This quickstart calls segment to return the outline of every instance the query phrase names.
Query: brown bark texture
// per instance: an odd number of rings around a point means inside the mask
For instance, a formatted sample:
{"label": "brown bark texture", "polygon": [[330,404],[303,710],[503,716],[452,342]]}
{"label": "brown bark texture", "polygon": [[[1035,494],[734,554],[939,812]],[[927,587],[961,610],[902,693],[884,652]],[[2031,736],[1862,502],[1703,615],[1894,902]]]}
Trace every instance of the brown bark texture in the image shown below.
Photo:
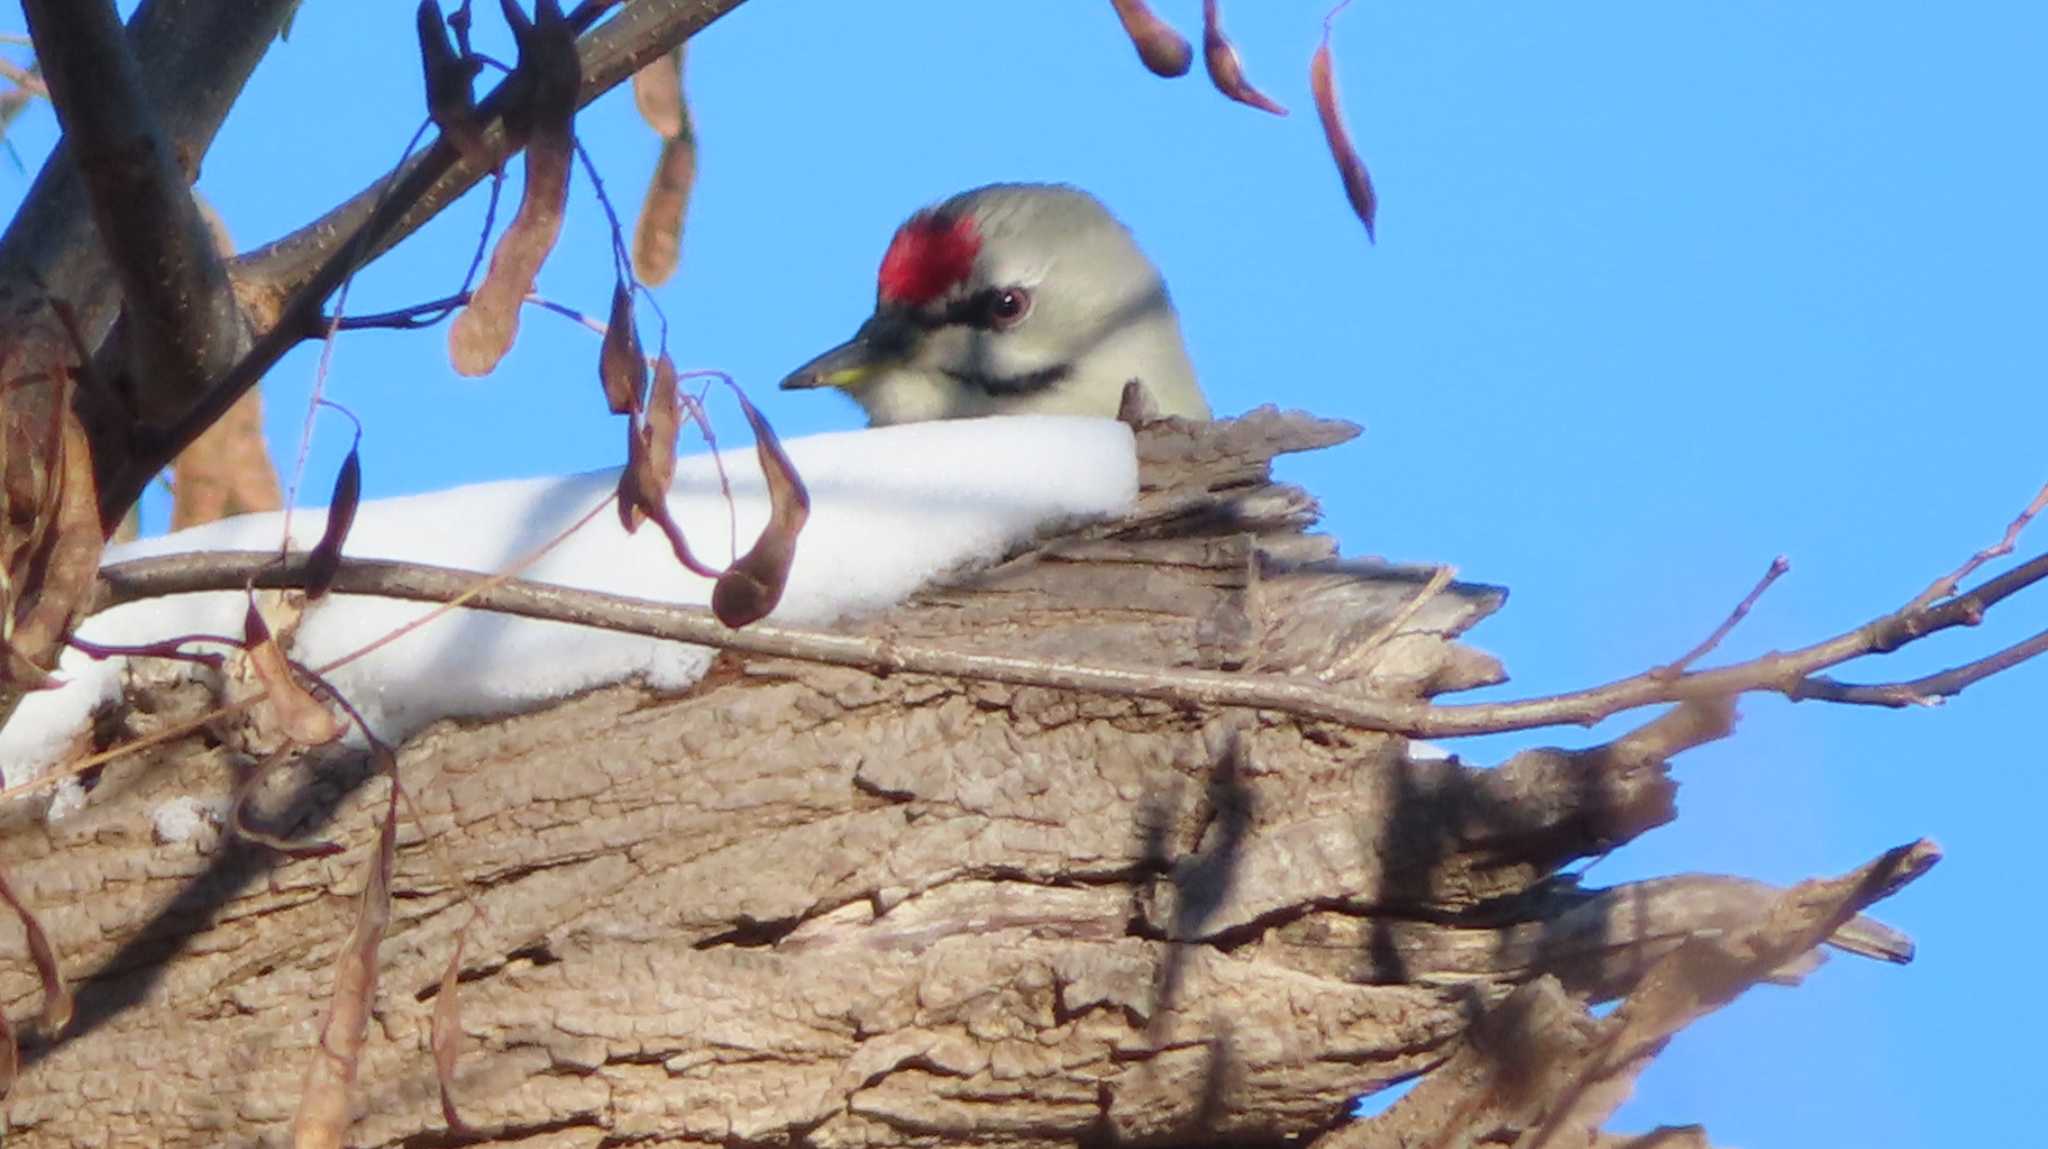
{"label": "brown bark texture", "polygon": [[[1758,980],[1797,977],[1823,940],[1899,958],[1907,943],[1855,913],[1931,860],[1927,851],[1901,850],[1846,878],[1784,890],[1703,874],[1594,890],[1559,872],[1676,816],[1667,755],[1728,731],[1729,706],[1691,703],[1603,747],[1525,752],[1491,769],[1412,755],[1405,739],[1279,716],[726,655],[679,697],[619,685],[499,721],[434,726],[403,747],[400,772],[419,818],[402,821],[374,1015],[355,1090],[351,1143],[366,1146],[1002,1146],[1308,1141],[1361,1146],[1705,1145],[1697,1128],[1623,1138],[1598,1128],[1669,1033]],[[108,766],[84,810],[51,824],[26,807],[5,812],[0,861],[50,931],[78,990],[77,1017],[61,1037],[31,1039],[9,1105],[10,1145],[285,1145],[364,879],[387,786],[366,761],[335,751],[265,791],[266,824],[343,843],[346,852],[296,861],[222,832],[218,818],[182,839],[157,814],[196,801],[217,811],[250,765],[216,740],[191,739]],[[1065,526],[996,566],[958,573],[897,609],[847,626],[909,642],[1054,658],[1296,674],[1383,698],[1422,698],[1499,681],[1501,666],[1457,637],[1502,604],[1501,590],[1456,582],[1414,606],[1433,570],[1337,559],[1308,494],[1269,477],[1271,457],[1349,439],[1352,427],[1266,410],[1215,424],[1154,423],[1139,432],[1144,494],[1123,520]],[[429,1036],[446,966],[465,924],[453,1097],[471,1133],[446,1132]],[[136,691],[97,733],[111,743],[192,715],[211,697],[190,684]],[[1426,1073],[1417,1090],[1383,1117],[1347,1123],[1350,1097]],[[0,966],[0,1001],[21,1021],[40,999],[34,970],[16,958]],[[13,921],[0,925],[0,954],[25,952]],[[1627,999],[1605,1019],[1586,1004]]]}

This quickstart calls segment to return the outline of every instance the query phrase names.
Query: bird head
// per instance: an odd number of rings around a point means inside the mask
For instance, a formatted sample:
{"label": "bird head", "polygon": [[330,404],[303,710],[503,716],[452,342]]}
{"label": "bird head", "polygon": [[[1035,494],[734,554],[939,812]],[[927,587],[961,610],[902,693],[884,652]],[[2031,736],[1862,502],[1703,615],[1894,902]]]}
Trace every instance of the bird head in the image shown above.
{"label": "bird head", "polygon": [[782,380],[783,389],[837,388],[863,406],[872,425],[999,414],[1048,413],[1115,415],[1126,383],[1138,379],[1163,414],[1206,419],[1209,413],[1193,374],[1164,280],[1127,231],[1092,195],[1066,186],[1003,183],[968,191],[913,214],[893,235],[880,265],[874,311],[851,339],[812,360]]}

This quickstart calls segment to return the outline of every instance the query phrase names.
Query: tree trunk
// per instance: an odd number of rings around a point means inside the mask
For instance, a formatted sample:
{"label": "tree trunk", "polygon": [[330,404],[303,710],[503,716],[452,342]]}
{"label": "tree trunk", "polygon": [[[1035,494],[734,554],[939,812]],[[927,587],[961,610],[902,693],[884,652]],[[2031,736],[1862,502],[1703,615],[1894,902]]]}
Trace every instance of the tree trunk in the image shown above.
{"label": "tree trunk", "polygon": [[[526,1146],[1183,1143],[1328,1137],[1331,1144],[1626,1143],[1592,1133],[1658,1042],[1642,996],[1681,961],[1717,960],[1705,934],[1755,943],[1726,968],[1728,997],[1759,976],[1790,974],[1869,897],[1802,885],[1803,903],[1756,884],[1698,876],[1592,891],[1557,870],[1674,817],[1666,755],[1726,732],[1729,706],[1695,703],[1601,748],[1527,752],[1492,770],[1411,754],[1404,738],[1280,716],[728,656],[683,696],[607,687],[524,716],[430,729],[403,748],[401,777],[423,820],[402,823],[375,1017],[356,1088],[358,1145],[470,1144],[445,1136],[428,1030],[458,933],[483,906],[463,945],[455,1101],[482,1144]],[[180,817],[221,807],[248,764],[196,738],[109,766],[84,810],[50,825],[14,810],[0,854],[78,981],[78,1016],[60,1040],[29,1044],[10,1105],[15,1145],[284,1145],[385,800],[361,758],[329,756],[277,791],[272,822],[349,847],[325,859],[293,860]],[[1499,680],[1496,661],[1454,640],[1503,601],[1498,589],[1460,584],[1423,596],[1430,570],[1336,560],[1307,494],[1269,480],[1270,457],[1349,439],[1350,427],[1267,411],[1213,425],[1153,424],[1140,432],[1146,492],[1125,521],[1066,528],[995,568],[965,573],[857,629],[908,641],[1077,661],[1279,671],[1384,698],[1421,698]],[[190,685],[137,693],[99,732],[107,742],[161,726],[209,702]],[[1425,1085],[1384,1117],[1346,1126],[1349,1098],[1427,1072]],[[30,1013],[38,990],[25,961],[0,971],[10,1016]],[[1613,1019],[1593,1020],[1584,1004],[1634,992]],[[1704,1144],[1696,1129],[1646,1144]]]}

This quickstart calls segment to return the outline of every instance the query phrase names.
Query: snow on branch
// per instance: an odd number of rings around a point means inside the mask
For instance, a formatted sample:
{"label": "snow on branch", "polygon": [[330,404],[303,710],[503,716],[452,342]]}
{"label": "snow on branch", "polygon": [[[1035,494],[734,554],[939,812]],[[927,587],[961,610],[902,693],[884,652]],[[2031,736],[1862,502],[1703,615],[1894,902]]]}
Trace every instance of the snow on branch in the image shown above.
{"label": "snow on branch", "polygon": [[[435,718],[506,713],[602,684],[640,678],[659,689],[686,688],[709,666],[712,642],[681,646],[675,633],[646,622],[595,630],[573,607],[586,594],[599,604],[635,604],[649,617],[688,617],[699,640],[734,633],[707,611],[714,583],[678,567],[659,532],[628,535],[613,516],[600,516],[539,559],[515,594],[554,604],[525,612],[467,609],[362,658],[344,662],[366,642],[404,626],[421,613],[402,599],[444,602],[474,587],[482,572],[504,567],[606,502],[617,486],[617,470],[573,476],[489,483],[360,504],[331,596],[308,609],[293,641],[294,656],[359,704],[374,730],[395,741]],[[814,505],[776,619],[820,624],[892,604],[937,574],[968,563],[999,558],[1047,524],[1114,514],[1129,506],[1138,482],[1129,429],[1110,420],[1051,417],[931,424],[816,436],[786,444],[811,489]],[[174,634],[240,634],[248,584],[272,585],[277,572],[302,588],[309,579],[306,555],[277,566],[281,512],[239,517],[108,550],[109,563],[189,568],[195,556],[214,576],[175,598],[99,603],[102,609],[78,629],[81,639],[105,646],[146,645]],[[12,784],[61,755],[94,708],[120,694],[123,660],[95,660],[74,649],[60,666],[67,685],[30,696],[0,736]],[[728,503],[713,456],[680,461],[668,508],[701,547],[739,549],[774,513],[770,485],[750,451],[725,460],[732,500]],[[389,593],[363,572],[426,572],[425,591]],[[299,550],[322,536],[326,513],[294,514],[289,546]],[[490,590],[468,605],[506,601]],[[204,556],[238,552],[225,564]]]}
{"label": "snow on branch", "polygon": [[[1965,665],[1908,682],[1853,685],[1836,682],[1821,672],[1864,656],[1885,653],[1952,627],[1978,625],[1993,606],[2048,576],[2048,554],[1964,590],[1952,577],[1943,594],[1923,595],[1862,625],[1805,646],[1710,669],[1687,669],[1721,640],[1781,571],[1777,565],[1706,640],[1675,662],[1587,689],[1502,702],[1442,703],[1364,697],[1352,689],[1288,675],[1056,660],[916,645],[792,625],[816,614],[806,609],[777,612],[777,624],[730,631],[697,604],[655,601],[647,589],[619,585],[562,587],[545,572],[471,593],[483,573],[434,566],[416,554],[401,561],[345,563],[334,585],[345,594],[442,603],[464,594],[468,608],[750,654],[783,657],[885,673],[917,673],[1205,706],[1244,707],[1420,738],[1443,738],[1592,722],[1629,710],[1690,700],[1709,700],[1756,692],[1868,705],[1934,704],[1974,682],[2042,652],[2048,637],[2037,636]],[[153,547],[146,558],[131,549],[103,572],[102,608],[168,595],[244,587],[296,587],[305,581],[302,566],[261,555],[194,552],[194,544],[220,547],[226,540],[191,539]],[[1449,579],[1447,574],[1423,585],[1408,609],[1418,608]],[[879,460],[894,448],[878,444],[871,457]]]}

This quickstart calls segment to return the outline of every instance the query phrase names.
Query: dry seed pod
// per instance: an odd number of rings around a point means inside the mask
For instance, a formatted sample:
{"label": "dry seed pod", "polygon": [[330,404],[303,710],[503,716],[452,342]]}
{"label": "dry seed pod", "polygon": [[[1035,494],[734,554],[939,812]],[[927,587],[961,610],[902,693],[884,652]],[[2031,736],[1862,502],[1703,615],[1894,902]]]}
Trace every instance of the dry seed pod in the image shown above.
{"label": "dry seed pod", "polygon": [[677,373],[669,356],[664,352],[656,362],[652,395],[643,414],[629,430],[628,462],[620,477],[618,504],[623,526],[631,534],[645,518],[666,518],[666,500],[675,469],[680,423]]}
{"label": "dry seed pod", "polygon": [[[39,920],[14,889],[4,870],[0,868],[0,899],[8,904],[22,925],[28,950],[42,983],[43,1005],[40,1022],[47,1036],[56,1036],[67,1026],[74,1013],[74,1000],[66,984],[56,952]],[[5,1084],[0,1082],[0,1096],[4,1096]]]}
{"label": "dry seed pod", "polygon": [[519,211],[497,241],[485,276],[451,326],[449,340],[451,363],[459,373],[473,378],[491,373],[511,347],[518,332],[520,306],[558,238],[565,207],[574,140],[564,125],[535,125],[525,151],[525,182]]}
{"label": "dry seed pod", "polygon": [[312,1052],[293,1129],[293,1146],[340,1149],[352,1115],[351,1097],[375,999],[378,968],[378,950],[390,923],[390,879],[394,864],[398,785],[396,773],[391,773],[391,798],[380,826],[370,872],[361,895],[355,925],[338,958],[329,1009]]}
{"label": "dry seed pod", "polygon": [[682,87],[682,71],[685,45],[678,46],[638,71],[632,76],[632,90],[636,106],[648,126],[665,140],[683,134],[688,122]]}
{"label": "dry seed pod", "polygon": [[634,95],[643,118],[662,138],[661,150],[636,223],[633,253],[634,270],[641,281],[656,286],[672,276],[679,260],[681,236],[697,169],[696,139],[682,83],[683,45],[634,74]]}
{"label": "dry seed pod", "polygon": [[505,114],[506,131],[513,139],[525,141],[525,183],[519,210],[494,247],[489,270],[450,330],[450,360],[459,373],[474,377],[493,371],[516,339],[520,306],[559,236],[574,149],[574,121],[581,80],[574,25],[563,17],[557,0],[535,0],[535,17],[529,22],[514,0],[501,3],[519,48],[516,95]]}
{"label": "dry seed pod", "polygon": [[628,464],[621,473],[618,490],[618,507],[622,524],[630,534],[643,521],[650,520],[663,530],[680,565],[701,577],[716,579],[722,573],[695,558],[682,531],[669,510],[667,496],[674,475],[681,406],[678,375],[665,351],[656,361],[654,387],[645,412],[633,420],[629,432]]}
{"label": "dry seed pod", "polygon": [[478,69],[477,62],[458,53],[437,0],[422,0],[415,15],[430,118],[465,161],[477,166],[491,166],[484,148],[481,125],[477,118],[471,83]]}
{"label": "dry seed pod", "polygon": [[798,537],[809,515],[808,492],[768,422],[737,388],[733,390],[756,438],[757,455],[771,500],[770,519],[751,549],[733,563],[715,584],[711,604],[715,616],[728,626],[737,629],[767,616],[781,600],[794,559]]}
{"label": "dry seed pod", "polygon": [[1271,99],[1250,83],[1244,74],[1239,53],[1221,29],[1219,0],[1204,0],[1204,56],[1206,69],[1215,87],[1230,99],[1279,116],[1288,115],[1287,109]]}
{"label": "dry seed pod", "polygon": [[1375,227],[1377,197],[1367,168],[1351,140],[1339,107],[1333,72],[1330,42],[1330,24],[1326,18],[1322,42],[1312,58],[1310,77],[1313,98],[1330,151],[1338,169],[1347,197],[1365,229],[1369,241],[1376,242]]}
{"label": "dry seed pod", "polygon": [[1143,0],[1112,0],[1114,7],[1142,62],[1152,73],[1165,78],[1175,78],[1185,74],[1191,69],[1193,54],[1189,42],[1163,20],[1158,17]]}
{"label": "dry seed pod", "polygon": [[661,284],[672,276],[679,261],[681,237],[696,173],[696,145],[693,137],[686,136],[664,142],[636,226],[633,257],[636,274],[647,284]]}
{"label": "dry seed pod", "polygon": [[308,747],[327,744],[339,738],[347,729],[330,709],[300,685],[286,657],[271,632],[252,595],[245,613],[244,645],[249,667],[268,696],[259,705],[274,718],[275,729],[295,744]]}
{"label": "dry seed pod", "polygon": [[322,537],[307,557],[305,592],[308,603],[321,599],[329,590],[340,565],[343,547],[356,515],[361,494],[360,433],[359,431],[337,475]]}
{"label": "dry seed pod", "polygon": [[459,975],[468,932],[477,919],[474,912],[457,933],[455,948],[441,978],[430,1025],[430,1042],[439,1086],[442,1115],[449,1133],[459,1137],[471,1131],[460,1115],[454,1102],[453,1085],[462,1034],[460,1018]]}
{"label": "dry seed pod", "polygon": [[600,380],[611,414],[630,414],[644,406],[648,381],[648,369],[635,322],[632,291],[624,277],[616,281],[607,325],[601,348],[599,367]]}

